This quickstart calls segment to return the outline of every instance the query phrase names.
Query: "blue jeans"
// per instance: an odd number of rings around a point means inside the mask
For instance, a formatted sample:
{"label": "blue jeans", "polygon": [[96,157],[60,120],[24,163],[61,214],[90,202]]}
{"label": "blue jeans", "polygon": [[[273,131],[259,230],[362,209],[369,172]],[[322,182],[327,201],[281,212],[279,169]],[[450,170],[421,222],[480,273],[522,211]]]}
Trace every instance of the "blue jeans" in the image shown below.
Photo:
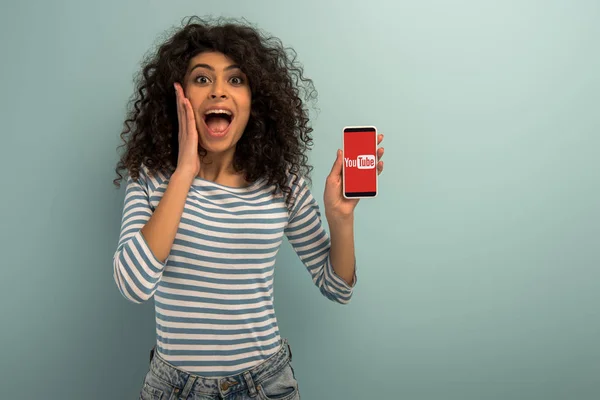
{"label": "blue jeans", "polygon": [[298,385],[291,363],[292,356],[288,341],[283,339],[281,349],[268,359],[251,369],[240,374],[221,378],[210,378],[202,377],[185,372],[168,363],[152,350],[151,354],[150,369],[144,380],[140,400],[147,400],[300,400]]}

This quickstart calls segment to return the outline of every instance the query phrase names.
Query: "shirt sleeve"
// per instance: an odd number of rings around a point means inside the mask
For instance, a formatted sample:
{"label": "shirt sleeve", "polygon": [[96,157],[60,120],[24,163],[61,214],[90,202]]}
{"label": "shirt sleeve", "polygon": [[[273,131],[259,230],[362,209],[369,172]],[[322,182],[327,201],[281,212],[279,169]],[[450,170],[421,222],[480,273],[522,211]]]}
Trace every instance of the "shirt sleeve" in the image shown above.
{"label": "shirt sleeve", "polygon": [[353,280],[353,284],[349,285],[336,274],[331,263],[330,254],[331,243],[330,238],[323,225],[319,208],[308,186],[304,180],[300,180],[294,191],[296,197],[290,214],[290,218],[285,233],[291,245],[311,275],[314,283],[325,297],[337,303],[346,304],[351,300],[353,289],[356,283],[356,272]]}
{"label": "shirt sleeve", "polygon": [[144,238],[141,231],[153,213],[151,206],[146,174],[141,169],[139,179],[135,180],[128,178],[124,203],[120,235],[118,246],[113,258],[113,276],[119,290],[125,298],[135,303],[141,303],[150,299],[154,293],[162,276],[166,263],[161,262],[152,252]]}

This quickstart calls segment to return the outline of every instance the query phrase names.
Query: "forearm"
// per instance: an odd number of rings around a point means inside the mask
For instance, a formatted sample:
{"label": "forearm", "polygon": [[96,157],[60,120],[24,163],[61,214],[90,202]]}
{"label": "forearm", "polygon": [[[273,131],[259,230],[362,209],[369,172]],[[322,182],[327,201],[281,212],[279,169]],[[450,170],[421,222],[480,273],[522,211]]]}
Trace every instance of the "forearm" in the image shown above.
{"label": "forearm", "polygon": [[165,262],[171,250],[183,212],[188,193],[194,177],[189,174],[178,173],[177,170],[171,177],[165,193],[159,203],[151,218],[141,230],[143,236],[152,252],[161,262]]}
{"label": "forearm", "polygon": [[336,274],[345,281],[348,285],[352,285],[354,281],[355,271],[355,255],[354,232],[354,217],[350,216],[345,218],[328,219],[331,240],[330,257],[331,263]]}

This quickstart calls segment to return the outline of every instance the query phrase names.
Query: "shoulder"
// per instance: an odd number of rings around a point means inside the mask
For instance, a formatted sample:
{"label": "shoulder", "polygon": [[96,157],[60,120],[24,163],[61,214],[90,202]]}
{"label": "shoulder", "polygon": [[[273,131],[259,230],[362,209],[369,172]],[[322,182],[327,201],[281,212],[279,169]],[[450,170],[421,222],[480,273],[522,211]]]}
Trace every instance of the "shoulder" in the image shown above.
{"label": "shoulder", "polygon": [[294,215],[303,207],[316,205],[311,189],[309,180],[305,177],[301,175],[296,175],[288,172],[288,185],[291,191],[290,216]]}
{"label": "shoulder", "polygon": [[170,178],[171,174],[160,171],[152,171],[146,164],[141,164],[139,169],[137,178],[135,179],[130,176],[129,179],[130,184],[136,184],[140,186],[151,196],[162,186],[166,186]]}

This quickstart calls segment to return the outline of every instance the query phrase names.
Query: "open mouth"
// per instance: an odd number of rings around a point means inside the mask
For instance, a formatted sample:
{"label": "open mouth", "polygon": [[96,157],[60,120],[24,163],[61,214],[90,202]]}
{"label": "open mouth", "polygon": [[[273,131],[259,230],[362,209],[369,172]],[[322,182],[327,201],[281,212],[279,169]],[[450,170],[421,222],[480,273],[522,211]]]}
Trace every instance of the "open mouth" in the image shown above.
{"label": "open mouth", "polygon": [[210,134],[214,136],[221,136],[225,135],[233,119],[233,113],[226,109],[212,109],[207,111],[204,115],[204,122]]}

